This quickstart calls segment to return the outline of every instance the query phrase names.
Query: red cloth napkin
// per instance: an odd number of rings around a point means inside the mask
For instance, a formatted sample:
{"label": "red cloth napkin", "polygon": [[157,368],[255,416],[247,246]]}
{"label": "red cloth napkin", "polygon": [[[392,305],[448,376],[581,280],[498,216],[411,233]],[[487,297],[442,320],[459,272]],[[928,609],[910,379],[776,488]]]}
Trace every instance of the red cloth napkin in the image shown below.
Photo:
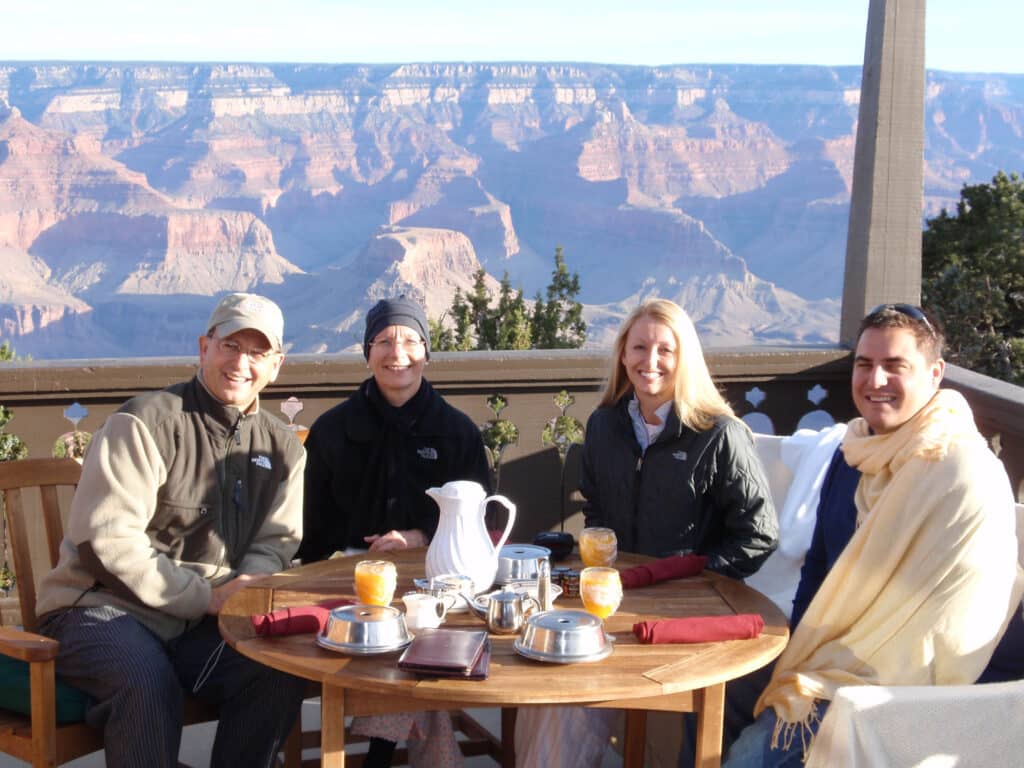
{"label": "red cloth napkin", "polygon": [[351,599],[340,598],[321,602],[313,605],[288,607],[264,614],[257,614],[250,617],[256,636],[280,636],[294,634],[318,632],[324,630],[331,608],[354,604]]}
{"label": "red cloth napkin", "polygon": [[648,644],[673,643],[696,643],[738,639],[753,639],[760,635],[764,626],[763,618],[757,614],[738,614],[730,616],[708,616],[668,619],[653,621],[639,622],[633,625],[633,633],[641,643]]}
{"label": "red cloth napkin", "polygon": [[620,571],[620,580],[624,589],[637,588],[646,586],[663,581],[697,575],[703,571],[707,560],[707,556],[690,554],[672,556],[629,568]]}

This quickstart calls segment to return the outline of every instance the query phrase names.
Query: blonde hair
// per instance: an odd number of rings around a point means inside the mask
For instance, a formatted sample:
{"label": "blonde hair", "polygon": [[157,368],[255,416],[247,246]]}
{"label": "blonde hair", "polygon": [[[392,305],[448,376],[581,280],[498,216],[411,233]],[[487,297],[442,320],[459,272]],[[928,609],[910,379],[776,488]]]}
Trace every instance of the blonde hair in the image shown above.
{"label": "blonde hair", "polygon": [[705,431],[714,425],[716,417],[725,416],[735,418],[734,412],[714,384],[706,364],[694,325],[684,310],[674,302],[664,299],[653,299],[644,302],[634,309],[620,327],[614,344],[611,371],[599,407],[614,405],[633,389],[622,361],[628,334],[637,320],[646,317],[669,328],[675,339],[677,351],[672,400],[676,414],[682,424],[696,431]]}

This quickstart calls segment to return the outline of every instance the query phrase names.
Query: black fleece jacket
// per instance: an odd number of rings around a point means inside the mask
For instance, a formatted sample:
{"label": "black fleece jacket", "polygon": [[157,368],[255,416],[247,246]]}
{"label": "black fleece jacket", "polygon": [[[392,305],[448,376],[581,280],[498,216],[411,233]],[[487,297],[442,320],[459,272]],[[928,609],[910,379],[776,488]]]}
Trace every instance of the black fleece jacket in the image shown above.
{"label": "black fleece jacket", "polygon": [[399,409],[385,402],[372,378],[365,381],[351,398],[327,411],[314,422],[306,442],[307,457],[304,504],[304,536],[297,555],[306,563],[321,559],[347,547],[367,548],[364,536],[396,530],[419,529],[431,537],[437,529],[439,514],[437,505],[424,491],[454,480],[474,480],[490,490],[490,473],[479,428],[463,413],[446,402],[425,379],[416,395]]}

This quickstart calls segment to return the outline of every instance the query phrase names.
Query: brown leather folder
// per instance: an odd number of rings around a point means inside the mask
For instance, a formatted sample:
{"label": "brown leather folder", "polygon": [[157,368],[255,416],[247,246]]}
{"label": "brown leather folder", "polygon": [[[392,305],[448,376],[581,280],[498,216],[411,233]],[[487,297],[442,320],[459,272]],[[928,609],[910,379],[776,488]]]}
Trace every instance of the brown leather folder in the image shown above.
{"label": "brown leather folder", "polygon": [[461,677],[469,679],[485,679],[489,670],[490,646],[487,631],[447,629],[420,629],[398,661],[398,667],[405,671],[439,677]]}

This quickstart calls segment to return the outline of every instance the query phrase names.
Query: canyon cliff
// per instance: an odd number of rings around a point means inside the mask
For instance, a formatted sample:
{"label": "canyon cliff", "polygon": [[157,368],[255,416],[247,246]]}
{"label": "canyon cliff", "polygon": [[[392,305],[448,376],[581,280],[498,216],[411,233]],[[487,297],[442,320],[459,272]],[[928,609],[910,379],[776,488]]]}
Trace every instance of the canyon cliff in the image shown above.
{"label": "canyon cliff", "polygon": [[[215,294],[229,290],[257,290],[275,298],[286,311],[286,340],[292,351],[329,352],[357,348],[363,313],[379,296],[413,294],[438,318],[482,266],[492,286],[505,274],[530,298],[549,281],[555,247],[562,245],[569,268],[580,276],[592,344],[602,344],[635,301],[654,294],[677,299],[691,312],[706,344],[832,343],[836,340],[861,71],[856,67],[716,66],[635,67],[588,64],[483,63],[379,65],[0,63],[0,332],[21,352],[38,358],[193,354],[197,329]],[[925,215],[953,205],[963,184],[1024,167],[1024,76],[927,73]]]}

